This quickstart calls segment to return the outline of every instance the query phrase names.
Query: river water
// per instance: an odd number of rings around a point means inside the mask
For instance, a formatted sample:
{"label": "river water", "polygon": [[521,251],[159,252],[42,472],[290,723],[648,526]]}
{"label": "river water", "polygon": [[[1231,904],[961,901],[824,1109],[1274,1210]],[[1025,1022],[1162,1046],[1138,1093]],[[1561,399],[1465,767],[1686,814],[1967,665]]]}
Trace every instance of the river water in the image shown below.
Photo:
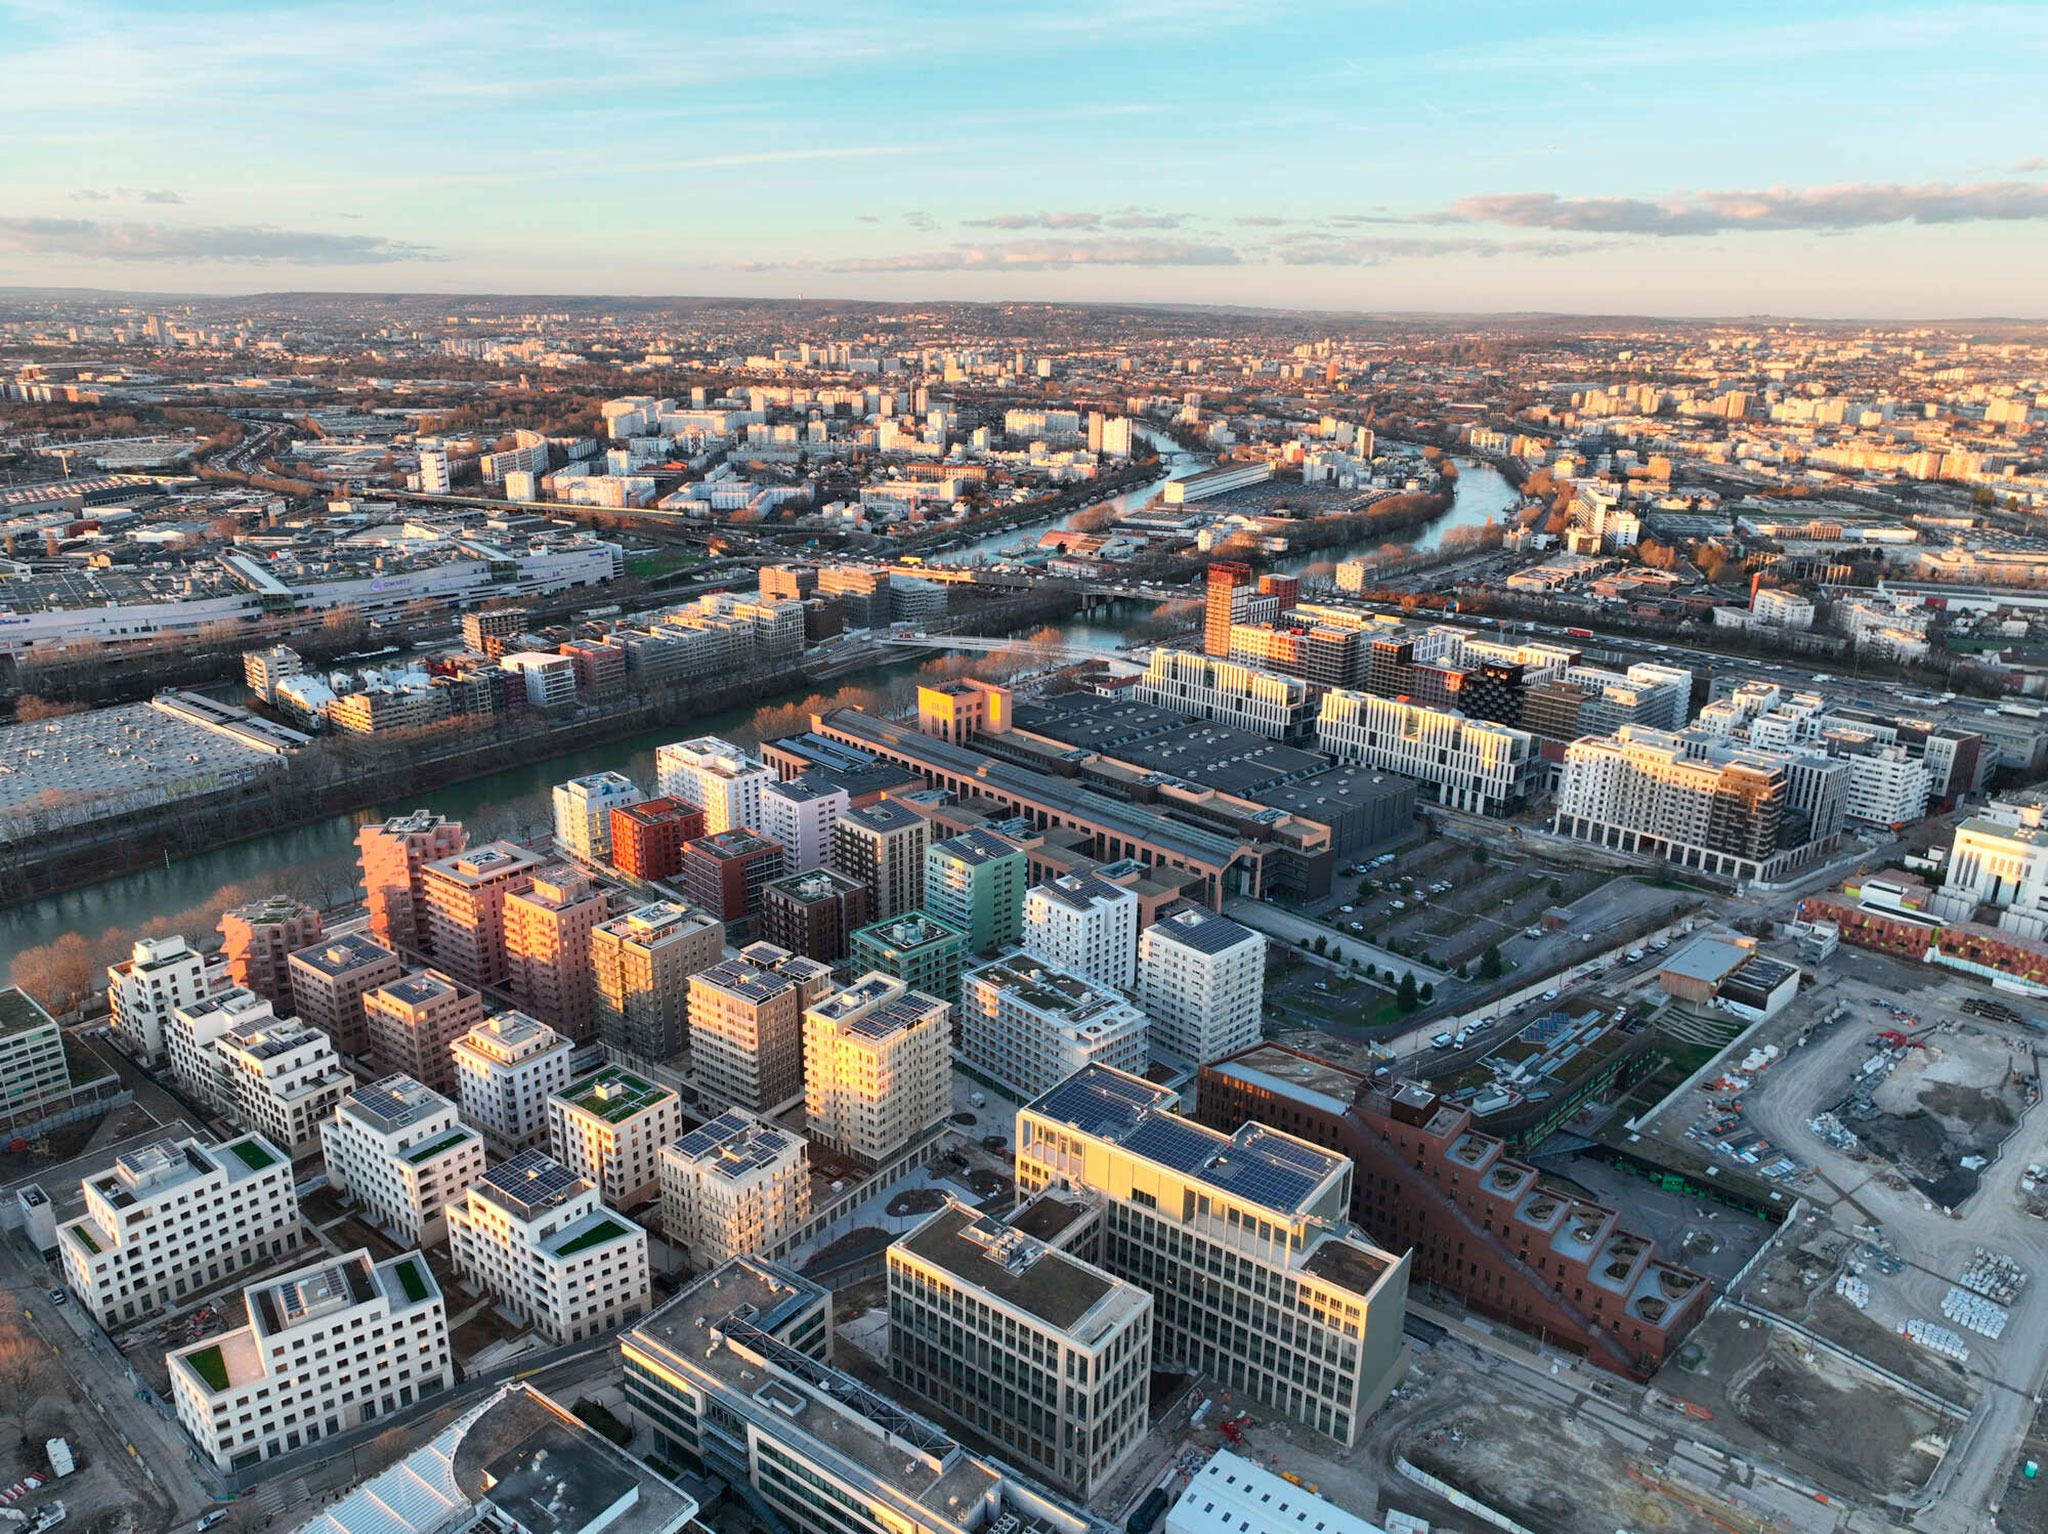
{"label": "river water", "polygon": [[[756,740],[756,708],[741,706],[609,744],[587,747],[361,812],[333,817],[0,911],[0,974],[12,953],[76,930],[94,937],[110,928],[133,929],[154,917],[186,911],[229,884],[257,883],[280,866],[307,865],[351,856],[355,830],[363,823],[424,806],[456,819],[472,819],[487,808],[544,796],[552,784],[603,768],[621,771],[652,792],[654,751],[661,743],[693,735],[718,734],[748,745]],[[1462,463],[1453,509],[1430,525],[1284,560],[1278,568],[1295,572],[1315,561],[1340,559],[1390,541],[1434,548],[1448,530],[1501,519],[1518,497],[1506,480],[1485,465]],[[1151,603],[1126,600],[1056,627],[1067,644],[1112,651],[1124,640],[1124,629],[1152,612]],[[776,707],[840,685],[869,684],[914,670],[915,660],[871,668],[820,687],[762,700],[762,707]],[[947,556],[950,563],[1036,536],[1038,528],[1000,534]],[[1202,461],[1181,455],[1169,458],[1171,479],[1199,471]],[[1117,498],[1132,505],[1148,504],[1160,491],[1157,483]]]}

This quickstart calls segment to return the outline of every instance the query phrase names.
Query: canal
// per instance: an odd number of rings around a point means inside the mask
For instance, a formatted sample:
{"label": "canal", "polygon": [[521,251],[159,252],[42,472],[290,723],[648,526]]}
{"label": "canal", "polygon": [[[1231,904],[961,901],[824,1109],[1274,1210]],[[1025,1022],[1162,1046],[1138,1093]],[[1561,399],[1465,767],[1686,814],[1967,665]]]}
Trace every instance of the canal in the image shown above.
{"label": "canal", "polygon": [[[912,673],[918,662],[910,659],[854,673],[820,689],[803,689],[613,743],[583,748],[353,814],[340,815],[0,911],[0,959],[75,930],[93,938],[111,928],[134,930],[154,918],[188,911],[230,884],[259,886],[280,867],[328,864],[349,858],[359,825],[424,806],[458,820],[473,820],[508,806],[542,805],[552,785],[581,774],[606,769],[622,771],[651,792],[654,784],[653,756],[658,745],[691,735],[718,734],[752,746],[763,726],[786,728],[782,707],[837,687],[874,688]],[[1433,548],[1449,530],[1500,519],[1517,501],[1516,491],[1498,473],[1482,464],[1462,462],[1452,510],[1432,523],[1283,561],[1277,568],[1296,571],[1318,560],[1338,560],[1392,541]],[[1113,651],[1124,639],[1128,628],[1155,610],[1148,602],[1122,600],[1056,627],[1064,643]],[[1174,478],[1205,466],[1164,442]],[[1036,530],[1020,530],[986,539],[990,558],[998,547],[1036,538]],[[1142,506],[1158,495],[1157,483],[1119,498]],[[972,545],[947,557],[962,561],[982,546]]]}

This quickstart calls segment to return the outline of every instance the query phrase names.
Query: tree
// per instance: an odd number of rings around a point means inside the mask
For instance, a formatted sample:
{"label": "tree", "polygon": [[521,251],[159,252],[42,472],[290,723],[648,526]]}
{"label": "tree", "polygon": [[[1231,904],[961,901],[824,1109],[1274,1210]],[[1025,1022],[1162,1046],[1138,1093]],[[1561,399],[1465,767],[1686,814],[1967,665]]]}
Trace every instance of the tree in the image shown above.
{"label": "tree", "polygon": [[1503,962],[1497,945],[1489,945],[1482,955],[1479,972],[1482,978],[1491,980],[1499,978],[1503,972]]}
{"label": "tree", "polygon": [[1371,963],[1366,963],[1363,973],[1368,980],[1373,979],[1376,974],[1376,969],[1375,965]]}
{"label": "tree", "polygon": [[1327,951],[1327,939],[1322,935],[1317,935],[1313,941],[1313,950],[1320,956]]}
{"label": "tree", "polygon": [[15,718],[17,723],[32,723],[54,718],[77,714],[86,711],[88,705],[82,702],[58,702],[31,694],[24,694],[17,701],[15,707]]}
{"label": "tree", "polygon": [[1404,1013],[1415,1011],[1420,1002],[1417,984],[1412,972],[1403,972],[1397,992],[1396,1003],[1399,1010]]}
{"label": "tree", "polygon": [[1563,899],[1564,893],[1564,887],[1560,880],[1552,879],[1547,886],[1547,896],[1554,903]]}
{"label": "tree", "polygon": [[30,1424],[53,1379],[52,1367],[43,1342],[17,1331],[0,1334],[0,1413],[16,1426],[24,1444],[28,1441]]}
{"label": "tree", "polygon": [[1420,1001],[1426,1004],[1432,1001],[1434,997],[1433,982],[1422,982],[1418,993]]}
{"label": "tree", "polygon": [[83,935],[72,931],[48,943],[24,949],[9,964],[9,980],[56,1015],[69,1012],[88,996],[100,975],[91,946]]}
{"label": "tree", "polygon": [[1471,860],[1474,866],[1482,867],[1487,863],[1489,854],[1486,848],[1482,845],[1475,845],[1471,852]]}

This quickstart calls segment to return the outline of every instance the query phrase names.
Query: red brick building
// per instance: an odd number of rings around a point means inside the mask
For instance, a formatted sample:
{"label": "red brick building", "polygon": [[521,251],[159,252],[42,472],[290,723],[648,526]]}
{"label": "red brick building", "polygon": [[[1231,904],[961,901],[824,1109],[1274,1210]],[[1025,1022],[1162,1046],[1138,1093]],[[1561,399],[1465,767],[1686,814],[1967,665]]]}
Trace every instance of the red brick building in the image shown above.
{"label": "red brick building", "polygon": [[782,874],[782,849],[778,843],[746,830],[729,830],[687,841],[682,850],[680,881],[689,902],[729,923],[758,915],[765,886]]}
{"label": "red brick building", "polygon": [[634,805],[614,807],[610,812],[612,864],[627,876],[648,881],[672,879],[681,871],[683,845],[706,834],[703,811],[678,798],[658,797]]}
{"label": "red brick building", "polygon": [[624,685],[626,678],[626,652],[622,646],[580,641],[572,641],[559,644],[559,653],[571,659],[578,693],[603,693]]}
{"label": "red brick building", "polygon": [[1616,1211],[1543,1186],[1534,1167],[1506,1158],[1501,1140],[1474,1131],[1470,1111],[1436,1095],[1426,1085],[1359,1073],[1268,1043],[1202,1067],[1198,1091],[1199,1119],[1213,1128],[1256,1120],[1349,1155],[1356,1168],[1351,1218],[1389,1251],[1412,1250],[1414,1279],[1454,1296],[1469,1309],[1543,1338],[1614,1372],[1647,1379],[1706,1311],[1711,1286],[1705,1277],[1659,1258],[1652,1240],[1625,1230]]}

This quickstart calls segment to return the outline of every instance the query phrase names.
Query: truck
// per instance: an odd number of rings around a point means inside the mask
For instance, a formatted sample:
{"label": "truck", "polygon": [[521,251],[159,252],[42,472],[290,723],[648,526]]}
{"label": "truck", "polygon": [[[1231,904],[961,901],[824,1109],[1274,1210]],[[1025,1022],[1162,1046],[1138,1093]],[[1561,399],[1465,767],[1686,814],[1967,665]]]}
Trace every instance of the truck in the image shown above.
{"label": "truck", "polygon": [[64,1503],[60,1501],[52,1501],[39,1509],[35,1519],[28,1527],[26,1534],[39,1534],[64,1522],[67,1515]]}
{"label": "truck", "polygon": [[970,1094],[970,1103],[976,1108],[986,1107],[986,1096],[983,1092],[975,1091]]}
{"label": "truck", "polygon": [[67,1441],[60,1436],[47,1440],[46,1451],[54,1476],[60,1478],[70,1475],[76,1468],[75,1458]]}

